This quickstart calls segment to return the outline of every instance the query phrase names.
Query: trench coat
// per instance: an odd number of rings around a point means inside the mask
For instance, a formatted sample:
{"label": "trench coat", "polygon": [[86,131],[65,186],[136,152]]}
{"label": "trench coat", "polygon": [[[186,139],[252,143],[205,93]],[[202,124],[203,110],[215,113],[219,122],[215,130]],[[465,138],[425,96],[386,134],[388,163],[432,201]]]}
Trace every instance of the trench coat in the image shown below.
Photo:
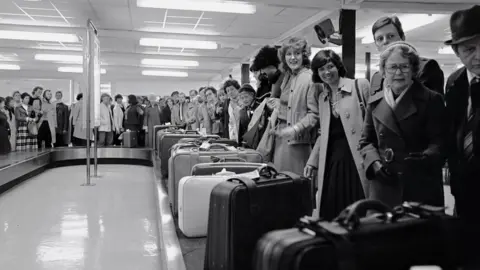
{"label": "trench coat", "polygon": [[[337,106],[342,124],[344,129],[351,153],[354,159],[364,192],[366,197],[368,197],[369,186],[369,182],[366,177],[363,163],[363,159],[359,151],[359,142],[362,134],[363,122],[362,112],[356,91],[355,80],[344,78],[340,78],[339,85],[339,91],[342,91],[343,95]],[[331,109],[327,87],[321,87],[322,91],[319,96],[318,102],[320,126],[318,137],[307,164],[317,169],[318,195],[317,209],[320,209],[320,205],[322,200],[323,186],[325,172],[325,168],[327,160],[327,149],[329,140],[330,130]],[[363,95],[363,100],[368,100],[370,84],[366,79],[358,79],[359,94]]]}
{"label": "trench coat", "polygon": [[[444,121],[445,107],[442,96],[435,92],[430,90],[415,80],[394,109],[390,107],[383,96],[371,97],[368,104],[363,132],[360,141],[360,150],[363,157],[367,178],[371,181],[370,186],[369,197],[383,202],[392,207],[400,204],[404,201],[415,201],[435,205],[444,206],[442,174],[442,167],[444,160],[442,153],[444,147],[445,129]],[[371,164],[379,160],[391,173],[397,180],[392,183],[387,183],[375,178]],[[403,161],[411,152],[421,152],[427,156],[427,163],[420,166]],[[393,158],[387,158],[391,152],[393,150]]]}

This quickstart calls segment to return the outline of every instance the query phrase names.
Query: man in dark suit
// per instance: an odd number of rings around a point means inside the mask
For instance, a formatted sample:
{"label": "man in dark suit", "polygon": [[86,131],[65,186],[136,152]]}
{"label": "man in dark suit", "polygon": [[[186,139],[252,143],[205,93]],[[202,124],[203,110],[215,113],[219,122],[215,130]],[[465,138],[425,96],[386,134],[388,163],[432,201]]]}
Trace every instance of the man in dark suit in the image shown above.
{"label": "man in dark suit", "polygon": [[[395,15],[390,17],[383,17],[375,22],[372,28],[372,32],[377,50],[382,53],[390,43],[397,41],[405,41],[406,37],[400,21]],[[443,97],[444,93],[444,74],[436,60],[420,57],[420,63],[419,70],[417,74],[417,79],[425,86],[431,90],[440,93]],[[372,96],[383,92],[383,80],[380,72],[375,72],[371,79],[371,87],[370,91]]]}
{"label": "man in dark suit", "polygon": [[258,72],[258,77],[259,85],[256,92],[256,96],[257,100],[261,103],[265,98],[279,98],[281,93],[280,86],[283,81],[284,74],[279,70],[280,61],[278,57],[278,51],[275,47],[267,46],[262,47],[255,57],[250,69],[253,73]]}
{"label": "man in dark suit", "polygon": [[243,137],[248,130],[248,127],[254,111],[258,107],[260,103],[255,99],[256,92],[250,84],[243,84],[239,91],[239,99],[243,106],[240,112],[238,141],[241,145],[244,141]]}
{"label": "man in dark suit", "polygon": [[450,23],[452,39],[445,42],[446,45],[451,45],[454,51],[464,66],[455,72],[448,78],[445,97],[449,127],[448,131],[448,162],[451,175],[450,181],[452,193],[455,197],[456,211],[459,216],[469,221],[480,222],[478,206],[480,202],[479,196],[480,188],[480,24],[478,20],[480,16],[480,6],[476,5],[470,9],[457,11],[451,16]]}
{"label": "man in dark suit", "polygon": [[57,118],[56,135],[56,140],[55,147],[64,147],[68,146],[66,143],[68,134],[69,126],[69,110],[68,106],[64,104],[62,99],[63,95],[61,91],[57,91],[55,94],[56,102],[56,114]]}

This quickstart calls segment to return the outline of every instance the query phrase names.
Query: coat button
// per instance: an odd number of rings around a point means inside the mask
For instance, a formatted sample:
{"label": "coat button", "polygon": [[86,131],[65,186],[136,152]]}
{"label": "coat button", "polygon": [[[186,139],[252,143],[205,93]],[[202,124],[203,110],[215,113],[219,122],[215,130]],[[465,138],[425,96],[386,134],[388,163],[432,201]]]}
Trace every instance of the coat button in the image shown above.
{"label": "coat button", "polygon": [[291,110],[291,108],[292,107],[288,106],[288,110]]}
{"label": "coat button", "polygon": [[346,111],[345,116],[348,120],[350,117],[350,116],[349,112],[347,112]]}
{"label": "coat button", "polygon": [[361,150],[361,146],[359,145],[357,145],[357,151],[360,151]]}
{"label": "coat button", "polygon": [[290,126],[291,124],[292,123],[287,123],[287,126]]}
{"label": "coat button", "polygon": [[354,130],[353,128],[351,131],[352,134],[355,134],[356,132],[355,128]]}
{"label": "coat button", "polygon": [[292,88],[291,92],[293,93],[294,90]]}
{"label": "coat button", "polygon": [[383,133],[379,133],[379,137],[382,138],[384,137],[384,134]]}

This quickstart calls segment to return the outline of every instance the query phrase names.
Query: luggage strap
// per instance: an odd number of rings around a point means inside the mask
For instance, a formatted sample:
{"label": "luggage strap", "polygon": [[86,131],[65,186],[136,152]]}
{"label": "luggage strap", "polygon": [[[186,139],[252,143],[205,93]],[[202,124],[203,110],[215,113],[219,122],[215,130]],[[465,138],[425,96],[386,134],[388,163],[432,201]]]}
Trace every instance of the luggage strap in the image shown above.
{"label": "luggage strap", "polygon": [[256,216],[260,213],[259,208],[260,208],[258,204],[259,200],[259,196],[256,183],[255,181],[247,177],[241,176],[239,176],[228,180],[236,180],[241,182],[242,184],[246,186],[247,192],[249,198],[250,208],[250,213],[252,216]]}

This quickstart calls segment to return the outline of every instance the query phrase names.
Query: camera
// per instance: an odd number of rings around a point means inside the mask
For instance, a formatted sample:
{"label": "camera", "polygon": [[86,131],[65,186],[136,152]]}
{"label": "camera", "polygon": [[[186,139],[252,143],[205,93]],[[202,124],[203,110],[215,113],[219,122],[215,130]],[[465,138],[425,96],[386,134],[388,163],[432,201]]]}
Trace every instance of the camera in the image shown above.
{"label": "camera", "polygon": [[336,34],[335,29],[331,20],[332,19],[327,19],[315,25],[314,28],[316,34],[319,41],[323,44],[331,43],[337,45],[341,46],[342,44],[342,37],[332,37]]}

